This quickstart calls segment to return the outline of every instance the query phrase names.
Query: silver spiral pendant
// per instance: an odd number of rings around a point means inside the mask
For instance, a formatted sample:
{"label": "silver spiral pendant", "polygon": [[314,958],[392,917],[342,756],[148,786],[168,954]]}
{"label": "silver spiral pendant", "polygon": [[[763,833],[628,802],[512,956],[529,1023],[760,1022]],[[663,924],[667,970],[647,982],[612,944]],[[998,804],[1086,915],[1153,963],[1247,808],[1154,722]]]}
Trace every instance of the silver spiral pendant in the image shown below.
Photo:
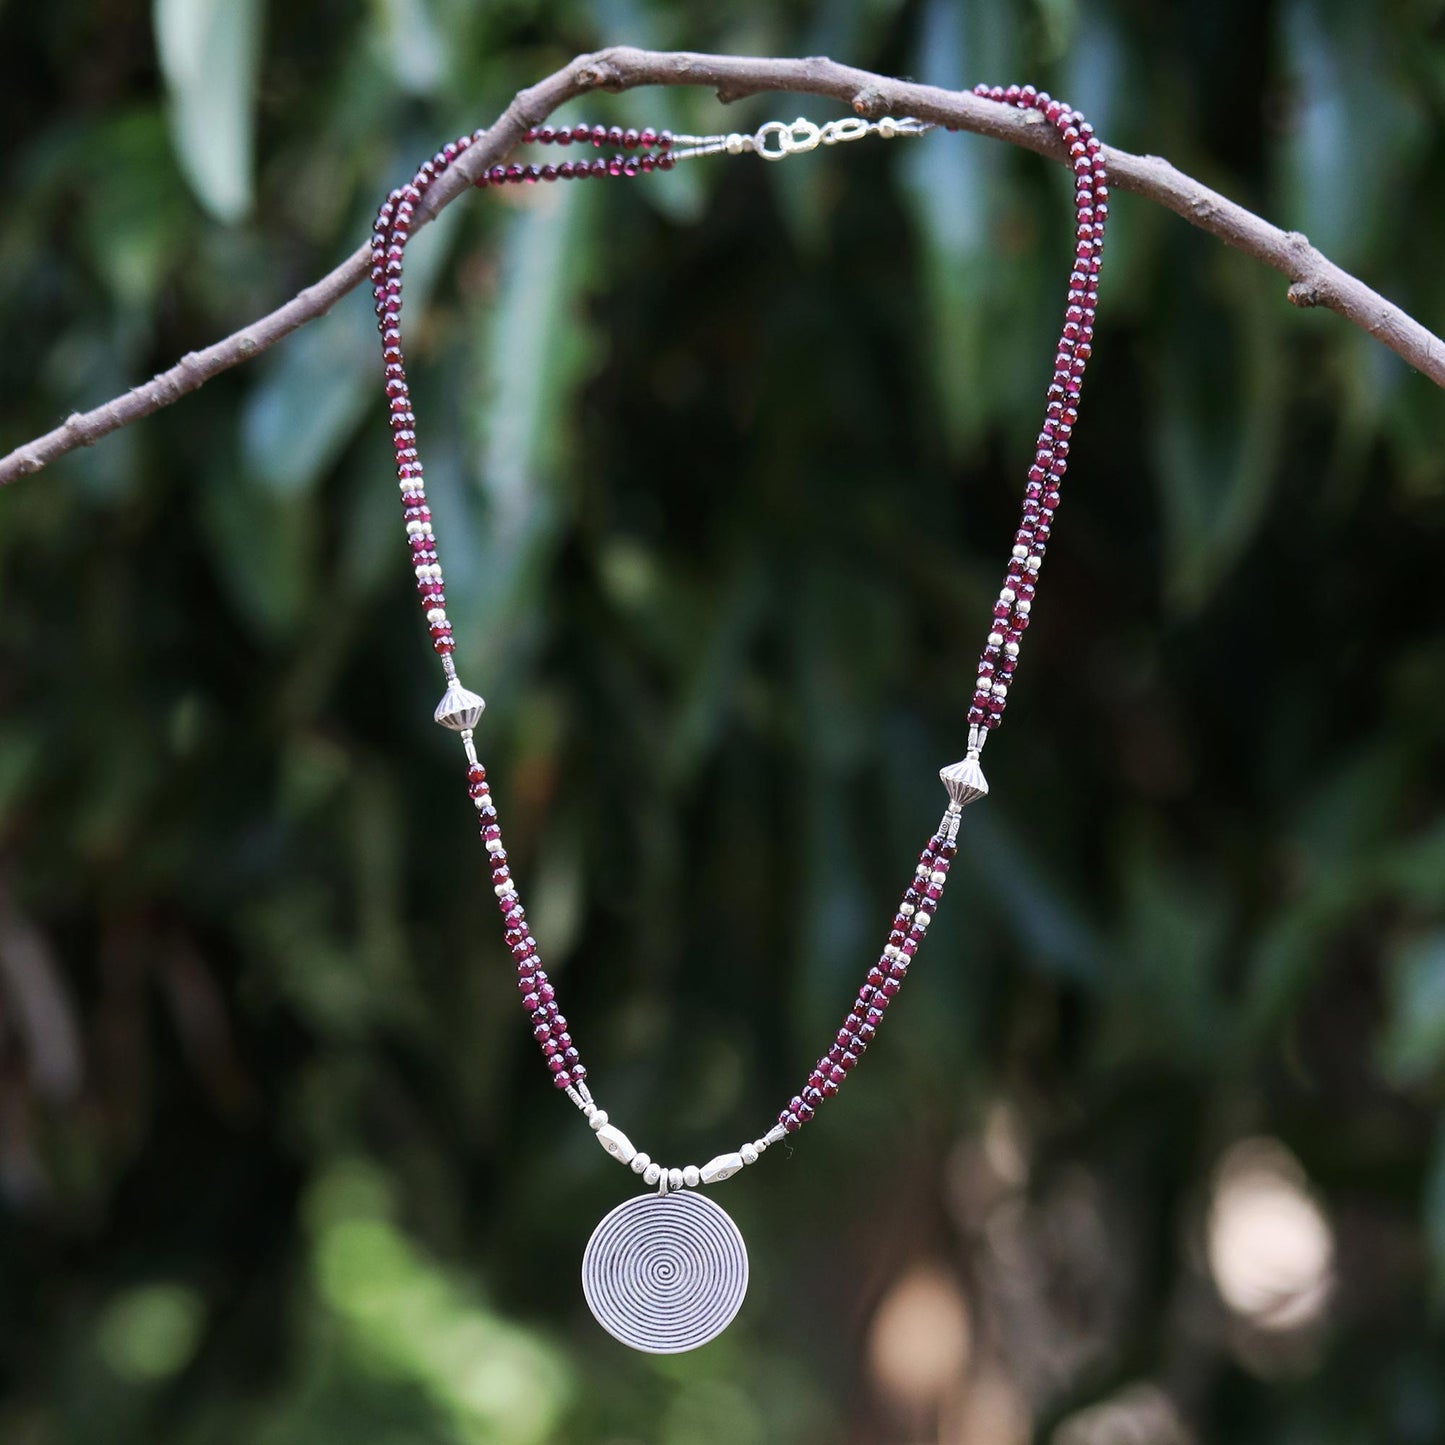
{"label": "silver spiral pendant", "polygon": [[637,1350],[661,1354],[686,1352],[711,1341],[729,1325],[741,1306],[748,1283],[748,1259],[743,1237],[728,1214],[709,1199],[695,1193],[637,1195],[615,1208],[598,1224],[585,1250],[582,1267],[583,1290],[590,1309],[602,1327],[621,1342]]}

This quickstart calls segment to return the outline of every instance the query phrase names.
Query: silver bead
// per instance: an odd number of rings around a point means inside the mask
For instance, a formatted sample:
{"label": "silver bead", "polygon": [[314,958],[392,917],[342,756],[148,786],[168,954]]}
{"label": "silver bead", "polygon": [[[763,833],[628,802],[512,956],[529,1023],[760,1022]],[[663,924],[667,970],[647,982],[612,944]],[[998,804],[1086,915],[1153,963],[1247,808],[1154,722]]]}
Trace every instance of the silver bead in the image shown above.
{"label": "silver bead", "polygon": [[634,1173],[642,1175],[652,1162],[650,1156],[644,1151],[637,1151],[631,1159],[630,1166]]}
{"label": "silver bead", "polygon": [[970,755],[963,760],[941,770],[939,775],[953,803],[960,808],[988,794],[989,788],[977,757]]}
{"label": "silver bead", "polygon": [[786,1131],[782,1124],[772,1126],[764,1137],[765,1143],[769,1145],[781,1143],[786,1137]]}
{"label": "silver bead", "polygon": [[760,1153],[752,1143],[744,1143],[738,1151],[745,1165],[751,1165],[757,1162]]}
{"label": "silver bead", "polygon": [[669,1190],[675,1192],[681,1189],[684,1184],[684,1175],[682,1170],[678,1168],[672,1168],[667,1171],[668,1175],[668,1184]]}
{"label": "silver bead", "polygon": [[682,1170],[683,1182],[688,1188],[696,1188],[700,1181],[700,1171],[696,1165],[688,1165]]}
{"label": "silver bead", "polygon": [[700,1168],[700,1178],[703,1183],[710,1184],[723,1181],[740,1171],[744,1167],[742,1158],[738,1151],[717,1155]]}
{"label": "silver bead", "polygon": [[638,1156],[634,1146],[624,1133],[614,1125],[605,1124],[597,1129],[597,1137],[604,1150],[622,1163],[635,1165],[635,1160]]}
{"label": "silver bead", "polygon": [[472,730],[481,717],[486,707],[485,701],[478,695],[465,688],[457,681],[453,681],[448,686],[434,713],[434,720],[440,725],[459,732]]}
{"label": "silver bead", "polygon": [[595,1131],[599,1131],[608,1123],[609,1117],[607,1111],[600,1109],[596,1109],[594,1113],[588,1116],[588,1121],[591,1128]]}
{"label": "silver bead", "polygon": [[643,1173],[644,1182],[650,1186],[655,1186],[665,1171],[661,1166],[654,1162],[648,1164]]}

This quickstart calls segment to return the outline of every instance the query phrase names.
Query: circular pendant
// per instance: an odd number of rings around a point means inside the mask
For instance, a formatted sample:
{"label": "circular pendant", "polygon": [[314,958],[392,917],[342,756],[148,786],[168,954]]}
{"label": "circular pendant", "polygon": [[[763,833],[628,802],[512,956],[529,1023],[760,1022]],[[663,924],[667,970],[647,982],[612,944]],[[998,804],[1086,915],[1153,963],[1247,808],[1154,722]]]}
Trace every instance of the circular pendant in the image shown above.
{"label": "circular pendant", "polygon": [[742,1236],[729,1215],[708,1198],[689,1192],[641,1195],[627,1200],[604,1217],[592,1234],[583,1256],[582,1281],[587,1304],[600,1324],[619,1341],[637,1350],[658,1354],[686,1352],[710,1341],[724,1330],[740,1309],[748,1283],[748,1256]]}

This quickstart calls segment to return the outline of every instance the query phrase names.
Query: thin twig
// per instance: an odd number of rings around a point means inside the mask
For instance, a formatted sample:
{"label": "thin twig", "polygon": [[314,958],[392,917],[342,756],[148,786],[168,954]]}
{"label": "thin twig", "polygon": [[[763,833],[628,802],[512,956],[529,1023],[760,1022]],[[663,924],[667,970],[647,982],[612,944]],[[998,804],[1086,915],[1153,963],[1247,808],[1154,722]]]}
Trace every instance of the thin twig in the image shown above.
{"label": "thin twig", "polygon": [[[1060,161],[1066,160],[1061,142],[1041,114],[1004,107],[971,95],[884,77],[822,58],[772,59],[647,51],[616,47],[578,58],[534,86],[519,93],[498,120],[431,188],[423,209],[428,220],[465,190],[479,173],[515,148],[528,126],[538,125],[568,100],[598,90],[617,92],[648,85],[698,85],[712,88],[724,103],[762,92],[806,93],[838,99],[863,117],[909,114],[1015,144]],[[1445,343],[1419,322],[1324,256],[1302,234],[1283,231],[1156,157],[1105,148],[1112,185],[1157,202],[1228,245],[1275,269],[1290,280],[1287,297],[1294,305],[1329,308],[1371,335],[1445,389]],[[56,429],[17,448],[0,461],[0,486],[35,472],[66,453],[171,404],[217,374],[265,350],[301,325],[327,313],[342,296],[368,279],[370,250],[364,244],[329,274],[268,315],[94,410],[73,415]]]}

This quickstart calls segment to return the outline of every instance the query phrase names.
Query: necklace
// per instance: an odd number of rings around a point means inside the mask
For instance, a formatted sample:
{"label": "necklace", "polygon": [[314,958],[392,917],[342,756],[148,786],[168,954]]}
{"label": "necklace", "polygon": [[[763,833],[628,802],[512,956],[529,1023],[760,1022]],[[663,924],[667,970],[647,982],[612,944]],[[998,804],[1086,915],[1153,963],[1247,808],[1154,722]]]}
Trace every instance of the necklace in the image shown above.
{"label": "necklace", "polygon": [[[939,772],[950,800],[905,886],[886,941],[833,1040],[767,1132],[698,1166],[666,1167],[636,1147],[592,1097],[585,1066],[549,980],[508,863],[495,802],[473,738],[486,703],[459,680],[432,517],[427,502],[400,334],[404,254],[424,192],[483,132],[447,144],[382,204],[372,233],[372,274],[396,467],[417,590],[446,684],[434,721],[459,733],[465,754],[467,790],[476,812],[521,1001],[555,1087],[581,1111],[605,1151],[636,1174],[650,1191],[618,1204],[597,1226],[583,1254],[584,1297],[601,1325],[624,1344],[653,1353],[679,1353],[710,1341],[732,1321],[747,1291],[748,1255],[741,1234],[723,1208],[695,1190],[728,1180],[801,1128],[844,1083],[879,1029],[927,933],[953,862],[962,809],[989,792],[979,761],[989,734],[1002,719],[1058,504],[1090,346],[1109,192],[1101,146],[1079,113],[1031,87],[977,87],[974,94],[997,103],[1040,112],[1065,142],[1075,181],[1075,248],[1064,319],[1017,531],[977,668],[965,758]],[[923,134],[932,124],[908,118],[867,121],[852,117],[822,124],[770,122],[751,135],[682,136],[663,131],[580,125],[531,129],[525,141],[559,148],[612,147],[612,156],[542,165],[495,165],[476,179],[478,187],[631,176],[672,169],[679,161],[720,154],[753,154],[771,161],[868,136],[891,138]]]}

